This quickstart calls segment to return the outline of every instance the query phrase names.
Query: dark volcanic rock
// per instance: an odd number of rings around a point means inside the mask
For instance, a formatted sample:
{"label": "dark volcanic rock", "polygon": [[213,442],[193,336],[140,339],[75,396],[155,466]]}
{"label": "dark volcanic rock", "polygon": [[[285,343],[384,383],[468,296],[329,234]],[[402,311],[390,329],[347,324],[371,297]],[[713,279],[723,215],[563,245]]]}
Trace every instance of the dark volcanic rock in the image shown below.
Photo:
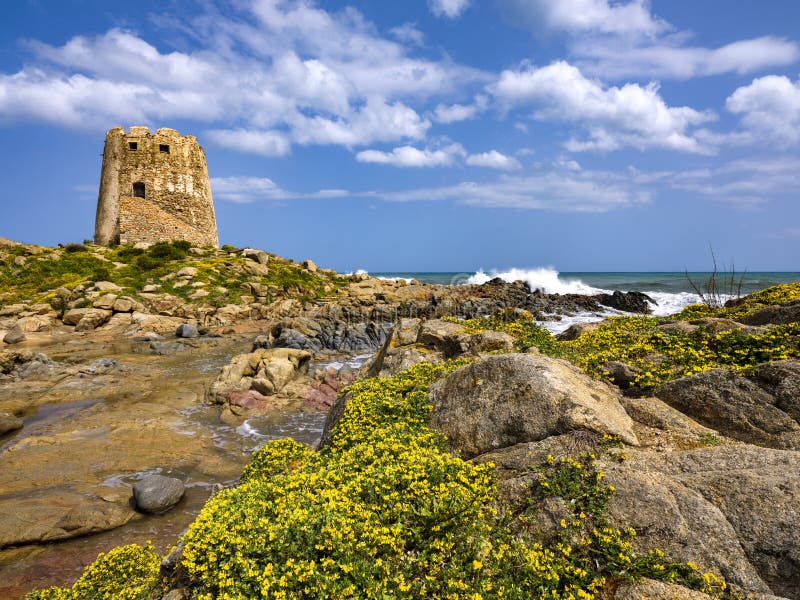
{"label": "dark volcanic rock", "polygon": [[649,304],[656,305],[656,302],[650,297],[643,293],[635,291],[628,292],[614,291],[613,294],[601,294],[594,296],[600,304],[625,312],[640,313],[650,313],[653,311]]}

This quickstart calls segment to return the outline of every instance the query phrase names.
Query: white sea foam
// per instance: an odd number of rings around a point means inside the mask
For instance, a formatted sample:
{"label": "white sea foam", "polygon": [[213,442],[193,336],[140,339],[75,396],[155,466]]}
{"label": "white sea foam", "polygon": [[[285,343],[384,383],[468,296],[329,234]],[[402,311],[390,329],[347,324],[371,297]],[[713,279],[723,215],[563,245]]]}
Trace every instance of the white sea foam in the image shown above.
{"label": "white sea foam", "polygon": [[[575,294],[592,295],[604,293],[611,293],[615,290],[592,287],[579,279],[562,278],[557,270],[549,267],[543,267],[532,269],[512,268],[504,271],[493,270],[488,273],[480,269],[462,283],[469,284],[483,284],[496,277],[508,282],[523,280],[534,290],[538,289],[547,294]],[[702,301],[698,294],[687,292],[670,293],[659,291],[644,290],[638,290],[652,298],[656,304],[652,307],[654,316],[666,316],[680,312],[684,307]],[[563,317],[560,321],[545,322],[541,324],[553,333],[560,333],[573,324],[599,321],[608,316],[625,314],[610,308],[604,308],[603,312],[585,312]]]}
{"label": "white sea foam", "polygon": [[466,280],[466,284],[482,284],[498,277],[504,281],[511,282],[520,280],[526,282],[532,290],[540,290],[545,293],[552,294],[584,294],[588,295],[602,293],[608,291],[587,285],[578,279],[561,279],[557,270],[547,267],[532,269],[525,269],[513,268],[505,271],[493,270],[488,274],[481,269]]}

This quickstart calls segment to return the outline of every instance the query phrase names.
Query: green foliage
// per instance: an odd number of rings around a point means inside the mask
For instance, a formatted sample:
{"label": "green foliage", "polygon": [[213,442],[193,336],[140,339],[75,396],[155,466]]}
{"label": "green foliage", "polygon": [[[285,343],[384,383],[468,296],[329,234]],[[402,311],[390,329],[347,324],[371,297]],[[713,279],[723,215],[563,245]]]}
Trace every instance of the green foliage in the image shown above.
{"label": "green foliage", "polygon": [[150,600],[158,585],[160,559],[150,545],[143,547],[136,544],[113,548],[106,554],[100,554],[97,560],[89,566],[71,588],[56,587],[29,593],[26,600]]}
{"label": "green foliage", "polygon": [[749,373],[757,363],[800,357],[800,323],[774,326],[764,333],[751,335],[736,329],[718,331],[711,327],[701,326],[694,332],[688,333],[679,329],[664,331],[656,328],[663,320],[651,317],[613,317],[605,321],[598,329],[586,332],[575,340],[560,343],[564,355],[591,375],[600,378],[609,378],[603,366],[610,361],[624,362],[638,370],[633,383],[642,391],[651,390],[666,381],[716,368],[728,368],[739,373]]}
{"label": "green foliage", "polygon": [[712,575],[699,576],[691,566],[670,564],[657,555],[640,558],[631,550],[630,533],[609,529],[602,514],[613,488],[601,485],[602,475],[591,470],[589,459],[544,465],[536,484],[543,494],[564,496],[575,509],[575,523],[564,523],[565,534],[591,523],[598,526],[576,543],[567,535],[552,546],[510,534],[506,522],[495,512],[496,494],[492,465],[474,465],[447,454],[441,437],[426,427],[429,410],[427,390],[431,383],[466,362],[460,361],[441,366],[420,364],[394,377],[363,380],[350,387],[344,416],[335,429],[330,447],[316,453],[291,440],[272,441],[259,451],[245,471],[242,486],[222,492],[209,501],[185,537],[184,566],[192,579],[194,598],[240,597],[297,598],[515,598],[592,599],[614,578],[630,576],[631,570],[717,592],[723,584]]}
{"label": "green foliage", "polygon": [[515,339],[515,347],[517,351],[524,352],[533,347],[538,348],[541,352],[550,356],[561,356],[561,350],[558,342],[550,332],[535,323],[532,319],[509,318],[505,312],[502,311],[491,317],[482,317],[460,321],[445,316],[443,320],[457,323],[465,327],[468,332],[473,333],[488,330],[500,331],[512,335]]}
{"label": "green foliage", "polygon": [[[727,591],[726,583],[712,573],[701,573],[693,563],[677,563],[665,560],[664,553],[657,550],[641,556],[634,552],[632,543],[636,535],[635,529],[620,530],[611,526],[605,515],[607,503],[615,491],[613,486],[604,484],[605,474],[595,468],[596,453],[590,451],[577,458],[563,457],[557,460],[551,455],[547,457],[547,462],[537,469],[537,478],[531,486],[532,501],[525,519],[538,509],[540,502],[547,498],[557,497],[563,499],[567,513],[560,521],[560,534],[554,544],[556,553],[562,555],[575,572],[586,571],[593,581],[616,577],[632,578],[645,577],[680,584],[716,596],[724,595]],[[613,444],[615,440],[605,435],[600,450]]]}
{"label": "green foliage", "polygon": [[65,245],[64,250],[69,253],[86,252],[89,250],[85,245],[81,244],[73,243]]}

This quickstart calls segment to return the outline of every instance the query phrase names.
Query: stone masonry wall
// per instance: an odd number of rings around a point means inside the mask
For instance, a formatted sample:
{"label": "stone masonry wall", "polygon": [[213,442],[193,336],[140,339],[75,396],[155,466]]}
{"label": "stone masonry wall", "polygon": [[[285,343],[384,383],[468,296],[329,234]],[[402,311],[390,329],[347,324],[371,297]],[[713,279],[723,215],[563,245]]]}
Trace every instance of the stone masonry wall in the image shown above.
{"label": "stone masonry wall", "polygon": [[[204,152],[194,136],[182,136],[173,129],[162,128],[152,135],[147,127],[131,127],[127,135],[122,127],[110,130],[106,137],[94,240],[99,244],[128,243],[185,240],[197,245],[219,245],[213,203]],[[144,198],[135,196],[143,190]]]}

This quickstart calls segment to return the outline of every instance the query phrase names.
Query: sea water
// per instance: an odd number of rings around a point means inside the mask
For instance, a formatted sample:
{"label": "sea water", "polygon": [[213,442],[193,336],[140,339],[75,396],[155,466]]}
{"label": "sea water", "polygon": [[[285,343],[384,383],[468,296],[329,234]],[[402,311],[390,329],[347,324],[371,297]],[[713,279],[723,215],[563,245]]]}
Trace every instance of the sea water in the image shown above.
{"label": "sea water", "polygon": [[[743,273],[677,272],[561,272],[549,267],[513,268],[503,270],[451,272],[375,272],[370,274],[379,278],[393,280],[403,279],[409,281],[413,279],[422,283],[445,285],[483,284],[497,277],[509,282],[520,280],[526,282],[532,291],[537,289],[549,294],[580,294],[591,295],[616,291],[642,291],[655,301],[652,314],[660,317],[676,313],[687,305],[703,302],[699,292],[707,295],[707,283],[712,276],[716,277],[717,289],[723,300],[740,295],[745,295],[771,286],[800,281],[800,272],[747,272]],[[598,321],[608,316],[622,313],[609,308],[599,312],[588,312],[562,317],[561,321],[542,321],[542,325],[553,333],[560,333],[574,323]]]}

